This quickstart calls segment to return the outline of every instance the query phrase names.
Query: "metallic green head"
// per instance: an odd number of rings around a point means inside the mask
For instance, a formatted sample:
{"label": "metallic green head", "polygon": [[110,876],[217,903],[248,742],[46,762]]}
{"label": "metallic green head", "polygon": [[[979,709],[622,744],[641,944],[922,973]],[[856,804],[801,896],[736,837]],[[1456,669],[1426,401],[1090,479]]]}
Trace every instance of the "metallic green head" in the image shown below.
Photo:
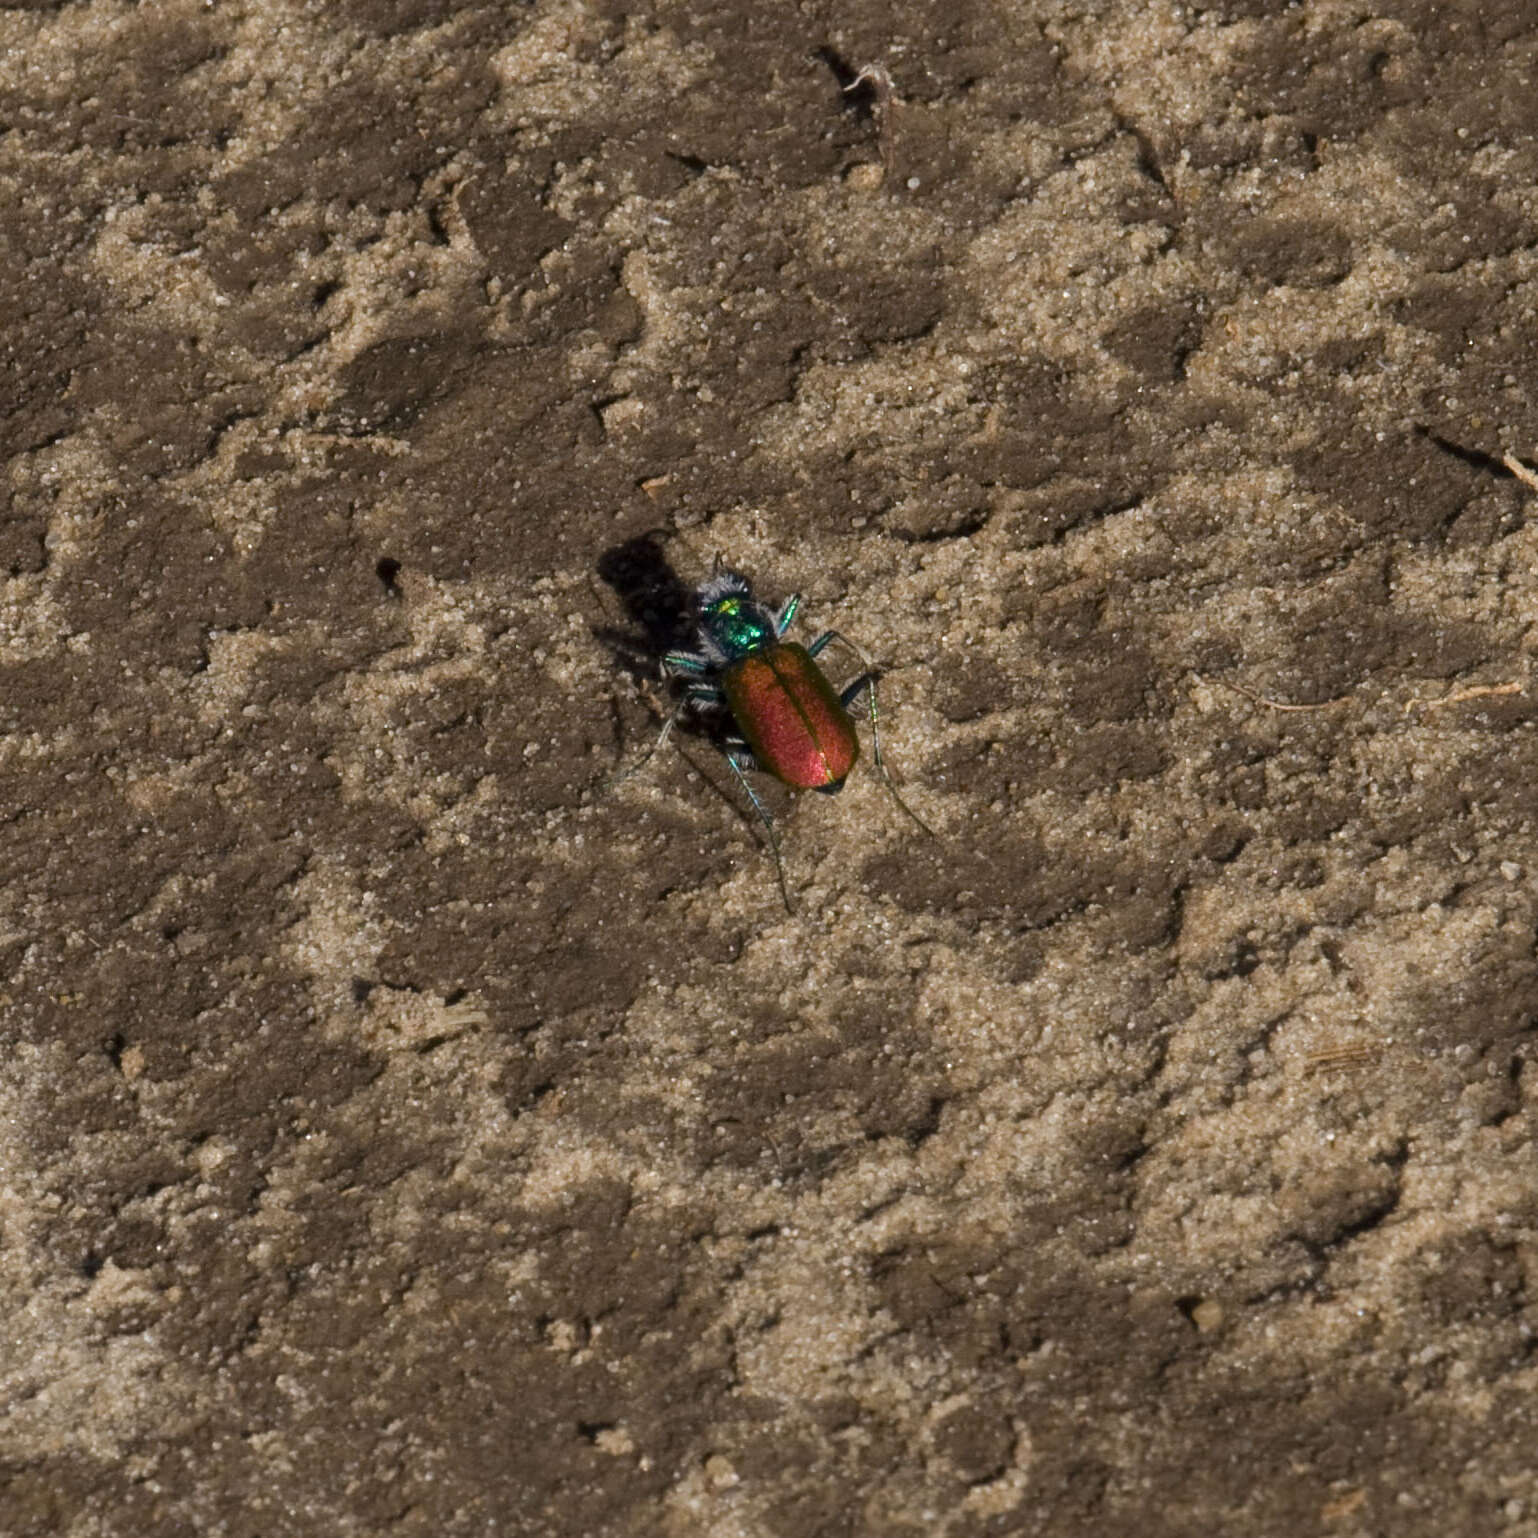
{"label": "metallic green head", "polygon": [[697,624],[700,649],[716,668],[724,668],[776,643],[779,637],[775,616],[755,599],[745,578],[736,573],[722,570],[702,586],[697,597]]}

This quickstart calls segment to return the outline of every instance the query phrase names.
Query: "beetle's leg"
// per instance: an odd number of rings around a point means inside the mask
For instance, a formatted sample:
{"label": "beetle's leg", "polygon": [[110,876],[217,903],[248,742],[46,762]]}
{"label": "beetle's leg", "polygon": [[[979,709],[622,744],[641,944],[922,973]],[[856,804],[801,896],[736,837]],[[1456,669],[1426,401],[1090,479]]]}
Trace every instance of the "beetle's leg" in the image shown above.
{"label": "beetle's leg", "polygon": [[664,743],[689,703],[686,698],[680,699],[666,719],[658,735],[643,755],[628,769],[616,771],[604,784],[605,791],[611,790],[636,774],[647,764]]}
{"label": "beetle's leg", "polygon": [[888,771],[882,755],[875,672],[865,672],[841,693],[840,698],[846,709],[856,701],[862,692],[867,695],[872,738],[872,757],[874,765],[892,799],[921,830],[931,837],[938,837],[934,830],[918,815],[899,793]]}
{"label": "beetle's leg", "polygon": [[676,651],[665,653],[662,664],[664,674],[682,674],[705,675],[713,671],[714,666],[708,657],[702,653]]}
{"label": "beetle's leg", "polygon": [[849,649],[866,670],[840,692],[840,701],[847,711],[864,693],[868,698],[869,715],[872,737],[872,757],[874,765],[891,797],[912,821],[931,837],[939,837],[899,794],[886,768],[881,749],[876,683],[877,673],[861,649],[839,632],[830,630],[817,637],[808,647],[809,655],[815,657],[830,644],[836,642]]}
{"label": "beetle's leg", "polygon": [[693,702],[687,694],[675,706],[666,719],[658,735],[640,759],[628,769],[616,772],[605,784],[605,790],[612,789],[632,777],[645,767],[666,741],[679,719]]}
{"label": "beetle's leg", "polygon": [[726,759],[763,824],[765,828],[781,894],[787,913],[794,913],[785,877],[778,836],[772,817],[746,777],[745,769],[758,767],[750,749],[738,749],[728,746],[725,750]]}
{"label": "beetle's leg", "polygon": [[792,623],[801,603],[801,595],[794,592],[774,615],[773,622],[777,638],[783,638]]}
{"label": "beetle's leg", "polygon": [[[701,706],[714,707],[725,706],[725,697],[718,687],[701,676],[684,685],[683,695],[669,714],[653,744],[630,769],[618,772],[606,782],[605,789],[611,789],[639,772],[664,744],[682,715],[690,708]],[[688,653],[670,653],[664,659],[664,674],[670,674],[676,671],[698,674],[712,671],[707,660]]]}

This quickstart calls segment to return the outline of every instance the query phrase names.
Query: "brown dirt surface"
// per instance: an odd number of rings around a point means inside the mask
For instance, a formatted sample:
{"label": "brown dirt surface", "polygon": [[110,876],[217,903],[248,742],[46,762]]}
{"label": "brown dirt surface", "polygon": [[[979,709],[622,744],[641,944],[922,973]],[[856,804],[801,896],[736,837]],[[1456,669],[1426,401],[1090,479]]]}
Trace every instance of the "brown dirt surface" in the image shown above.
{"label": "brown dirt surface", "polygon": [[[34,0],[0,9],[0,432],[9,503],[0,531],[0,1531],[7,1537],[939,1538],[1538,1534],[1538,830],[1538,479],[1538,7],[1508,4],[774,1]],[[837,627],[879,659],[888,761],[932,840],[907,821],[865,762],[836,799],[767,787],[795,912],[782,906],[761,831],[709,731],[690,727],[630,777],[668,706],[659,657],[688,639],[687,594],[721,554],[774,602],[801,590],[800,639]]]}

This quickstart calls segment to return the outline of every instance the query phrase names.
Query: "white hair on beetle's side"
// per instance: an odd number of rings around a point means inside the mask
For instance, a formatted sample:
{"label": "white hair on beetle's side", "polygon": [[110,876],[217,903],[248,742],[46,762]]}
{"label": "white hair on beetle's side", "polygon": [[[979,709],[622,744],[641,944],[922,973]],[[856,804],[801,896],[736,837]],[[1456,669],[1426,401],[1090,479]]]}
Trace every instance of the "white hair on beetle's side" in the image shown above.
{"label": "white hair on beetle's side", "polygon": [[733,595],[751,598],[751,586],[747,579],[737,572],[723,568],[715,573],[698,588],[696,595],[696,608],[701,614],[722,598]]}

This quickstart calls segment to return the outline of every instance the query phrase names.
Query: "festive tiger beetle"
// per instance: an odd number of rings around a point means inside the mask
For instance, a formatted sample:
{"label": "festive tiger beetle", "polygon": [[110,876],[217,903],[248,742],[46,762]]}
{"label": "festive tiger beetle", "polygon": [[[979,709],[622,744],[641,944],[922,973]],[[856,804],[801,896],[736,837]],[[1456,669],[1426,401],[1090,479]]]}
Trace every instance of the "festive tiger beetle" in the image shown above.
{"label": "festive tiger beetle", "polygon": [[[881,752],[875,670],[859,648],[836,630],[824,631],[807,646],[783,640],[801,605],[801,594],[793,594],[775,611],[758,602],[744,576],[720,567],[695,595],[695,650],[670,651],[661,659],[664,678],[685,680],[683,694],[646,755],[623,778],[638,771],[664,743],[685,710],[728,711],[736,728],[723,743],[726,759],[765,828],[784,905],[792,912],[776,828],[766,807],[746,777],[748,769],[768,773],[792,789],[838,793],[859,758],[860,744],[849,709],[863,694],[868,700],[874,766],[895,803],[926,835],[937,836],[899,794],[886,769]],[[834,689],[815,659],[834,642],[844,647],[857,659],[863,671],[839,692]]]}

